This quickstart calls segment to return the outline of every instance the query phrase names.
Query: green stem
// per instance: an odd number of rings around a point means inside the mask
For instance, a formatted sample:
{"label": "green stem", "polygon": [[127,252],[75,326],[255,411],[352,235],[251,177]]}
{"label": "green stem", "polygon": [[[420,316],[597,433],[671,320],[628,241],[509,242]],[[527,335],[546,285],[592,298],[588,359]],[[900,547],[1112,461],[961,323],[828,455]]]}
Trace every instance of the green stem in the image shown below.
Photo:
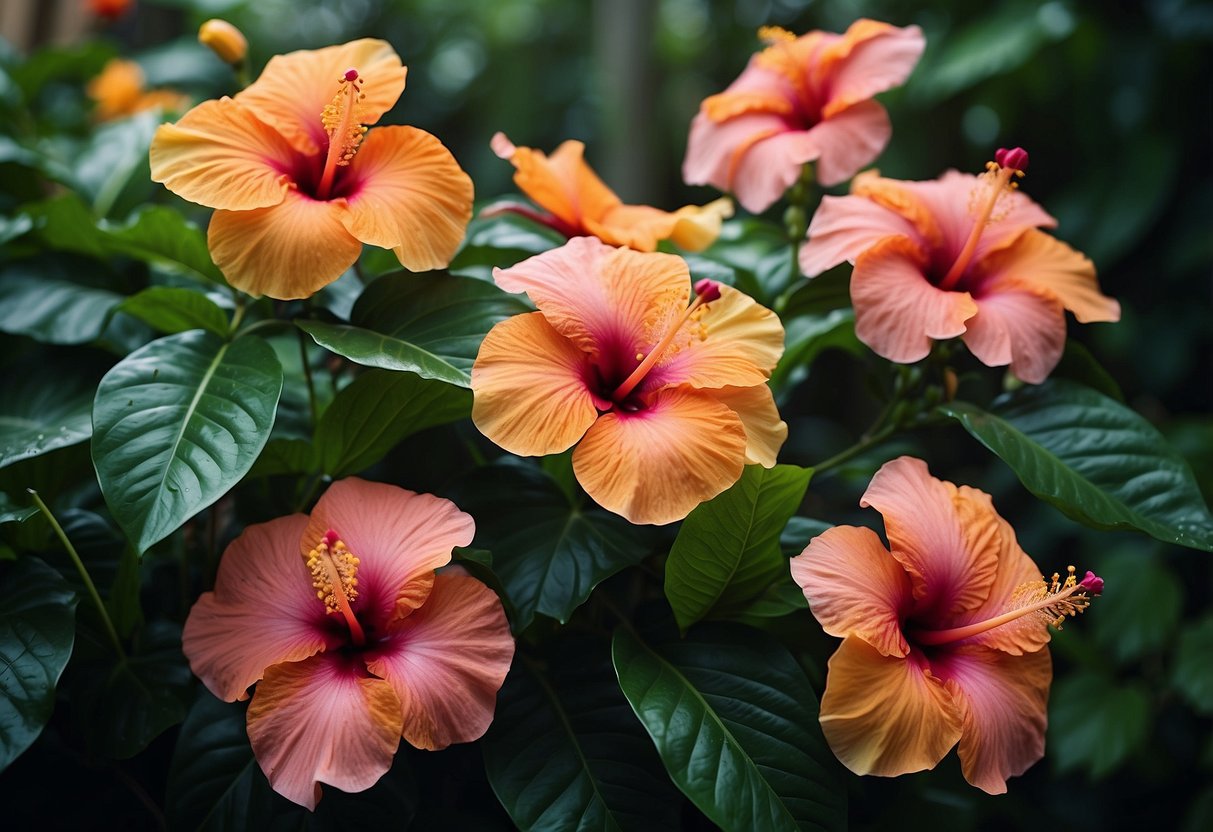
{"label": "green stem", "polygon": [[314,382],[307,347],[307,341],[309,337],[302,329],[297,329],[302,366],[307,388],[313,430],[318,422],[318,408]]}
{"label": "green stem", "polygon": [[841,452],[811,467],[816,476],[843,463],[867,450],[880,444],[895,432],[894,426],[886,426]]}
{"label": "green stem", "polygon": [[278,319],[264,319],[256,322],[252,324],[241,333],[243,335],[249,335],[260,330],[293,327],[293,321]]}
{"label": "green stem", "polygon": [[237,292],[235,293],[235,308],[229,329],[231,335],[235,335],[246,313],[247,307],[244,295]]}
{"label": "green stem", "polygon": [[49,508],[34,489],[30,488],[28,492],[39,509],[47,519],[75,565],[101,617],[116,652],[122,661],[126,661],[126,654],[114,625],[96,587],[81,558]]}

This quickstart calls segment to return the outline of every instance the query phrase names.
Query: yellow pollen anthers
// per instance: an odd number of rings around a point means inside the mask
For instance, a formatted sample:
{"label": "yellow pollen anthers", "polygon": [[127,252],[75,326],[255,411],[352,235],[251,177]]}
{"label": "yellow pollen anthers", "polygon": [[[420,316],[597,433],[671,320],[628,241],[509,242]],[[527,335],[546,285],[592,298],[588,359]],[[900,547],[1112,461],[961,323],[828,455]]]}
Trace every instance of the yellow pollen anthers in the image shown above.
{"label": "yellow pollen anthers", "polygon": [[321,113],[322,123],[329,140],[325,166],[317,192],[319,199],[327,199],[337,167],[349,165],[368,130],[360,121],[358,104],[366,97],[362,89],[363,80],[356,69],[350,69],[340,78],[338,90],[331,101]]}
{"label": "yellow pollen anthers", "polygon": [[764,26],[759,28],[758,33],[758,39],[768,46],[786,42],[791,42],[796,40],[795,34],[779,26]]}
{"label": "yellow pollen anthers", "polygon": [[692,334],[700,340],[706,339],[708,329],[701,319],[706,312],[708,303],[721,297],[718,284],[706,279],[695,283],[695,298],[688,308],[677,317],[661,339],[642,360],[642,354],[637,352],[637,359],[641,362],[622,384],[612,394],[613,401],[619,402],[626,398],[644,378],[661,357],[670,351],[671,346],[686,323],[691,320],[694,324],[691,330]]}
{"label": "yellow pollen anthers", "polygon": [[981,186],[975,189],[971,195],[969,210],[976,216],[970,234],[956,259],[937,287],[942,290],[951,290],[959,281],[971,261],[983,231],[989,223],[1006,215],[1011,208],[1007,205],[999,216],[995,216],[995,210],[1005,194],[1013,193],[1019,187],[1015,179],[1025,176],[1024,170],[990,161],[986,165],[986,170],[979,179]]}
{"label": "yellow pollen anthers", "polygon": [[351,604],[358,596],[356,572],[360,561],[331,529],[322,538],[315,548],[308,553],[306,561],[318,599],[323,602],[328,613],[340,613],[345,617],[355,644],[362,645],[365,640],[364,633],[353,611]]}

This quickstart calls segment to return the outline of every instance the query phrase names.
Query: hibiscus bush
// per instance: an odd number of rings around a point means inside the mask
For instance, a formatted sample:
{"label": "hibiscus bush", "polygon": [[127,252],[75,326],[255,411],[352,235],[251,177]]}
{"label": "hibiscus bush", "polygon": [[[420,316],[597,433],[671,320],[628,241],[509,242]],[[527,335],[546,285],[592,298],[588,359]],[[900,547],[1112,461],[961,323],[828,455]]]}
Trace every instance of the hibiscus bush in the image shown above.
{"label": "hibiscus bush", "polygon": [[1213,619],[1210,615],[1213,455],[1208,219],[1213,185],[1199,164],[1211,138],[1190,107],[1212,72],[1206,11],[1182,2],[1141,7],[1011,0],[1000,5],[678,0],[644,3],[213,0],[17,1],[0,44],[0,363],[0,786],[13,824],[71,828],[689,829],[1018,828],[1043,818],[1073,827],[1206,829],[1213,825]]}

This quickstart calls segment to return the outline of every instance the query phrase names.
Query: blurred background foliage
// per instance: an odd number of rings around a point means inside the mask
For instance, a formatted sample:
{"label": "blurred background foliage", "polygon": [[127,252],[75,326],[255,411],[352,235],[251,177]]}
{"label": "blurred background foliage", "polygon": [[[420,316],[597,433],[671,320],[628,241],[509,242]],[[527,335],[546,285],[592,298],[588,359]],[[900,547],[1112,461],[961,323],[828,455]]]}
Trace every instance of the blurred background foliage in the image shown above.
{"label": "blurred background foliage", "polygon": [[[1025,191],[1059,219],[1058,235],[1095,260],[1104,292],[1122,301],[1121,323],[1076,328],[1071,333],[1120,384],[1126,402],[1153,422],[1186,455],[1207,498],[1213,495],[1213,165],[1213,4],[1190,0],[1005,2],[832,0],[139,0],[122,18],[79,25],[84,1],[31,2],[42,16],[37,26],[7,29],[1,57],[0,214],[43,195],[45,177],[71,185],[101,215],[120,221],[145,200],[172,197],[140,175],[114,179],[114,169],[147,161],[122,156],[122,135],[97,138],[83,86],[115,54],[137,60],[150,88],[172,87],[200,100],[234,91],[234,75],[193,37],[201,20],[222,15],[248,35],[254,71],[275,53],[373,35],[390,41],[409,67],[408,89],[386,121],[413,124],[439,135],[473,177],[479,203],[514,192],[511,167],[489,152],[489,137],[500,129],[517,143],[550,151],[568,137],[586,141],[588,159],[625,199],[671,209],[715,194],[681,184],[680,167],[689,121],[703,98],[730,83],[755,48],[759,25],[840,31],[861,15],[924,28],[928,51],[907,86],[884,96],[895,132],[878,165],[888,176],[931,179],[950,167],[977,172],[998,145],[1023,145],[1033,154]],[[1071,562],[1104,575],[1108,590],[1090,614],[1057,636],[1047,757],[997,799],[965,786],[953,754],[935,772],[891,780],[851,778],[853,828],[998,829],[1064,823],[1067,829],[1213,829],[1213,571],[1207,555],[1130,535],[1087,531],[1029,495],[1006,467],[955,427],[916,432],[895,448],[925,457],[936,475],[988,489],[1027,550],[1047,572]],[[177,728],[160,736],[142,755],[116,765],[75,750],[69,726],[52,723],[45,736],[0,779],[9,821],[81,827],[104,815],[112,828],[143,828],[162,799]],[[870,422],[879,404],[865,394],[864,363],[850,351],[827,350],[782,406],[792,432],[780,460],[808,466],[847,445]],[[459,804],[468,828],[498,828],[508,822],[491,797],[475,749],[456,749],[435,757],[404,750],[416,780],[400,788],[430,796],[429,810]],[[873,522],[856,504],[873,468],[895,454],[887,446],[812,482],[804,514],[840,522]],[[180,618],[189,597],[159,552],[145,560],[144,615]],[[5,491],[33,482],[52,492],[88,462],[84,446],[3,473]],[[397,450],[431,473],[413,487],[444,488],[443,449],[408,443]],[[97,514],[80,511],[70,532],[103,547],[116,531]],[[104,325],[119,354],[148,336],[120,315]],[[138,594],[129,566],[114,560],[98,582]],[[122,276],[90,261],[98,292],[120,291]],[[18,339],[2,359],[6,378],[21,374],[26,350]],[[150,114],[101,129],[147,134],[159,120]],[[806,613],[780,625],[815,630],[823,658],[832,648]],[[74,370],[94,382],[114,358],[87,369],[74,352]],[[25,231],[0,218],[0,245]],[[81,254],[59,257],[59,265],[78,274]],[[47,21],[53,7],[73,23]],[[279,425],[289,424],[290,390]],[[205,223],[195,206],[177,205]]]}

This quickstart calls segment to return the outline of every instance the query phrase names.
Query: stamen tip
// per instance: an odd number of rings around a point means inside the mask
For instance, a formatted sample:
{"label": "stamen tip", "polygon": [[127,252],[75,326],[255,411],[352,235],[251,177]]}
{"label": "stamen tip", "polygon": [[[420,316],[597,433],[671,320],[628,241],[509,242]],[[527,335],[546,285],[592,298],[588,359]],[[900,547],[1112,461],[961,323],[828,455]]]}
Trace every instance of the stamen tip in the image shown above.
{"label": "stamen tip", "polygon": [[1028,152],[1021,147],[1015,147],[1010,149],[1004,148],[999,148],[995,154],[995,160],[998,165],[1003,168],[1010,168],[1022,173],[1028,169],[1029,159]]}
{"label": "stamen tip", "polygon": [[323,538],[323,542],[330,548],[334,546],[339,539],[339,535],[334,530],[330,529],[325,532]]}
{"label": "stamen tip", "polygon": [[718,282],[705,278],[696,282],[693,287],[696,294],[700,298],[703,303],[709,303],[718,299],[722,296]]}
{"label": "stamen tip", "polygon": [[1103,579],[1097,576],[1092,571],[1088,570],[1083,578],[1078,584],[1093,595],[1099,595],[1103,593],[1104,583]]}
{"label": "stamen tip", "polygon": [[345,81],[350,82],[356,81],[358,79],[359,75],[358,71],[354,68],[350,68],[344,73],[343,77]]}

